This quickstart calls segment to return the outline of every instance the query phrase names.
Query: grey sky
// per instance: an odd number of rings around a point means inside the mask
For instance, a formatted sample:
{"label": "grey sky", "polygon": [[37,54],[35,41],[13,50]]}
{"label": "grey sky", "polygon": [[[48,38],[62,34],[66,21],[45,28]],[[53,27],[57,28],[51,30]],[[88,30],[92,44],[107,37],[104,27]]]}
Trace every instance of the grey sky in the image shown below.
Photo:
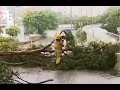
{"label": "grey sky", "polygon": [[[73,13],[71,14],[75,15],[82,16],[80,15],[85,16],[83,15],[88,16],[94,16],[103,14],[110,6],[72,6],[72,11]],[[63,12],[63,14],[68,15],[70,12],[70,6],[60,6],[62,7],[58,6],[52,6],[50,7],[52,11],[53,10],[59,12]]]}
{"label": "grey sky", "polygon": [[[85,16],[94,16],[103,14],[110,6],[72,6],[72,15],[73,15],[82,16],[80,15]],[[69,15],[70,13],[70,6],[41,6],[39,7],[50,9],[57,12],[61,12],[66,15]],[[25,6],[26,8],[29,6]]]}

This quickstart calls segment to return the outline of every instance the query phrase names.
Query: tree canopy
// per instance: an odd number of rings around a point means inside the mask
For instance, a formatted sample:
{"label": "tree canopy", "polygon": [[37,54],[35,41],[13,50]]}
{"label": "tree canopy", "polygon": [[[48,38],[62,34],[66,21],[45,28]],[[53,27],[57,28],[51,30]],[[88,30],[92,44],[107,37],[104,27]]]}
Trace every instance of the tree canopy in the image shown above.
{"label": "tree canopy", "polygon": [[106,24],[106,26],[101,26],[106,29],[110,32],[115,33],[119,33],[117,31],[117,27],[120,27],[120,7],[110,7],[102,17],[102,20],[103,24]]}
{"label": "tree canopy", "polygon": [[43,31],[50,29],[51,30],[57,28],[58,24],[58,18],[56,13],[51,11],[42,11],[38,12],[29,12],[23,17],[23,21],[24,25],[26,28],[26,32],[29,33],[38,32],[36,33],[42,34],[45,32]]}

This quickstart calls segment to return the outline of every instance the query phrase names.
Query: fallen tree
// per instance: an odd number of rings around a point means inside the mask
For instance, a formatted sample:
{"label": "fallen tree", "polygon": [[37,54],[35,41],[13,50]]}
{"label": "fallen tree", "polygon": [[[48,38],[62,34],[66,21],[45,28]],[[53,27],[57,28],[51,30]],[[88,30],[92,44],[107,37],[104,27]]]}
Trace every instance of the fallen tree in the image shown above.
{"label": "fallen tree", "polygon": [[[0,52],[0,56],[7,56],[5,55],[9,56],[10,54],[10,56],[15,55],[45,55],[41,53],[44,52],[44,53],[47,52],[52,53],[56,51],[52,50],[46,50],[42,49],[44,50],[40,49],[36,49],[38,50],[25,51],[14,51],[4,52]],[[72,51],[70,49],[68,50],[63,50],[63,52],[66,51]]]}
{"label": "fallen tree", "polygon": [[[3,63],[7,65],[21,65],[26,63],[23,59],[23,62],[19,61],[21,62],[17,62],[9,63],[12,61],[9,62],[5,61],[4,58],[8,57],[7,58],[7,59],[12,59],[10,60],[14,59],[12,57],[14,57],[15,55],[15,57],[20,58],[18,57],[17,56],[21,55],[19,56],[21,57],[22,54],[23,56],[22,57],[26,56],[30,57],[27,55],[31,55],[29,56],[33,55],[38,56],[39,54],[40,57],[47,58],[53,58],[56,56],[50,54],[53,53],[55,51],[53,50],[47,50],[48,46],[49,48],[55,40],[55,38],[52,42],[43,48],[41,49],[32,50],[28,51],[2,51],[0,52],[0,56],[2,56],[0,61],[2,62],[0,63]],[[11,71],[13,75],[17,77],[19,79],[27,83],[28,84],[40,84],[45,83],[51,81],[53,81],[53,79],[46,80],[41,82],[36,83],[32,83],[25,80],[21,78],[16,74],[12,71]],[[21,84],[24,84],[22,83],[17,80],[15,80],[11,78],[11,80],[15,81]],[[67,50],[63,50],[63,52],[65,51],[69,51]],[[65,31],[61,31],[60,34],[63,32]],[[9,57],[6,56],[10,56],[10,58]],[[17,61],[16,60],[16,59],[13,60]],[[49,53],[49,54],[45,54],[48,53]],[[3,61],[2,59],[3,58]]]}
{"label": "fallen tree", "polygon": [[[27,51],[4,51],[0,52],[0,56],[7,56],[12,55],[10,56],[15,55],[35,55],[39,54],[44,55],[40,53],[42,52],[46,52],[53,53],[55,51],[53,50],[45,50],[52,45],[55,40],[55,38],[51,43],[45,46],[44,48],[40,49],[33,50]],[[62,32],[66,32],[64,30],[59,33],[60,35]],[[67,50],[62,50],[65,51],[69,51]]]}

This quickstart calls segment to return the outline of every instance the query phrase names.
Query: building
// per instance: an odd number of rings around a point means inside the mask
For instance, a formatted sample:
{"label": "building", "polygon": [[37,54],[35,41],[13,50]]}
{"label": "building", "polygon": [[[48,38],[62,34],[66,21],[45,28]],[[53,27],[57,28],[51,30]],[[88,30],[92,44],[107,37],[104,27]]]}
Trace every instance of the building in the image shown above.
{"label": "building", "polygon": [[13,20],[14,22],[13,17],[11,11],[7,9],[7,6],[0,6],[0,17],[1,15],[0,22],[0,26],[10,27],[8,26],[13,25]]}
{"label": "building", "polygon": [[10,10],[7,10],[7,6],[0,6],[0,27],[3,32],[2,35],[6,35],[6,30],[9,26],[13,25],[13,20],[14,22],[12,14]]}

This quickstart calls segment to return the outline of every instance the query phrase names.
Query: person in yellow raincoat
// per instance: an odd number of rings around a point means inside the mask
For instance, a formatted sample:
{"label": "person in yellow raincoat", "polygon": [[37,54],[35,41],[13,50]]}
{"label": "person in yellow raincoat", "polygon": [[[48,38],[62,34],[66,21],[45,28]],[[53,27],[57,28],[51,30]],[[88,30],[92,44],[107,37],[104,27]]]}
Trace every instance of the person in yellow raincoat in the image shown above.
{"label": "person in yellow raincoat", "polygon": [[57,35],[55,39],[54,46],[56,58],[56,64],[60,64],[62,53],[62,47],[64,47],[62,40],[62,36],[61,35]]}

